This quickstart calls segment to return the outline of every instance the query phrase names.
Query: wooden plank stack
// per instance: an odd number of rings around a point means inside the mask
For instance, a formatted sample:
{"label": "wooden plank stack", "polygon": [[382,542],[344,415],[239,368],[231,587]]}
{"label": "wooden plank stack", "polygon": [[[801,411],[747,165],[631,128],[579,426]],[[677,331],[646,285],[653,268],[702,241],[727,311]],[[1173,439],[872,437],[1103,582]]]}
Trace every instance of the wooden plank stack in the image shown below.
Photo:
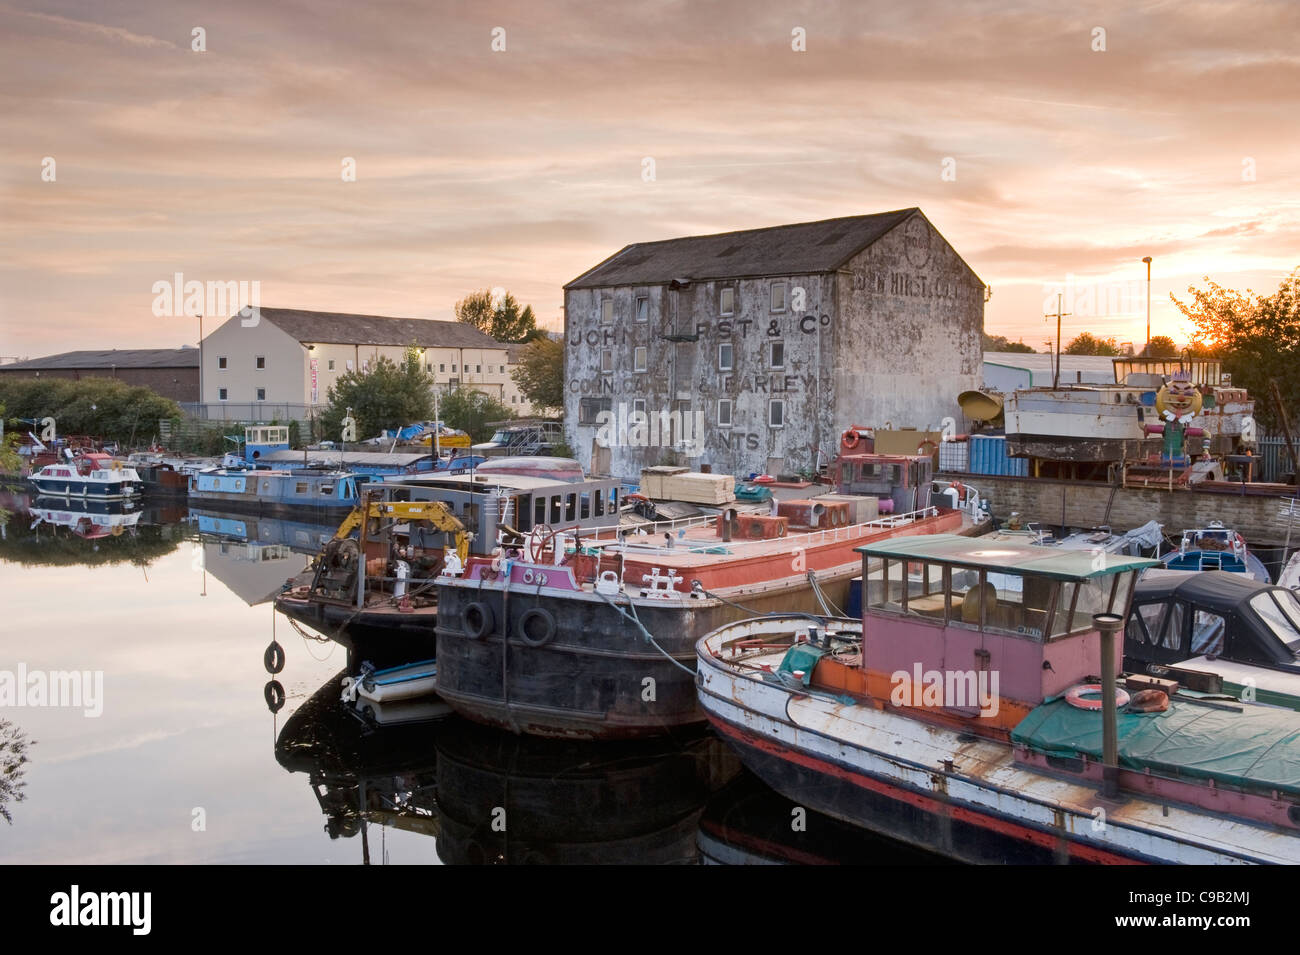
{"label": "wooden plank stack", "polygon": [[654,466],[643,469],[641,473],[641,493],[654,500],[673,500],[706,505],[720,505],[729,503],[734,500],[735,479],[729,475],[692,472],[683,467],[663,466]]}

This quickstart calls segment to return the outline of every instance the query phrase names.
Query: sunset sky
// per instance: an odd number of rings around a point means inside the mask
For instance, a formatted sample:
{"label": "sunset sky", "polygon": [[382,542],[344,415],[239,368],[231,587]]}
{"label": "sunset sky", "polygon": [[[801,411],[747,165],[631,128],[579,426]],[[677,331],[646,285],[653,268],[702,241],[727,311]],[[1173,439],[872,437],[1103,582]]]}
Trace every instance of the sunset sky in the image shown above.
{"label": "sunset sky", "polygon": [[[1153,332],[1185,340],[1190,332],[1167,297],[1208,275],[1223,285],[1271,292],[1300,261],[1299,3],[1065,3],[601,2],[102,2],[0,2],[0,358],[104,347],[174,347],[197,339],[195,321],[152,314],[155,281],[260,281],[262,305],[447,319],[455,301],[476,288],[505,287],[558,328],[563,284],[627,243],[919,206],[993,291],[985,327],[1041,348],[1055,326],[1042,318],[1054,287],[1072,277],[1076,315],[1065,320],[1065,340],[1082,330],[1141,343],[1145,335],[1145,255],[1153,255]],[[342,181],[343,158],[355,159],[356,181]],[[203,28],[206,53],[192,50],[194,28]],[[955,160],[955,182],[940,177],[946,158]],[[806,35],[806,52],[791,49],[796,28]],[[54,181],[42,180],[45,157],[54,159]],[[503,28],[505,50],[492,50],[495,27]],[[654,159],[654,180],[643,179],[644,158]],[[1108,295],[1128,313],[1106,314]]]}

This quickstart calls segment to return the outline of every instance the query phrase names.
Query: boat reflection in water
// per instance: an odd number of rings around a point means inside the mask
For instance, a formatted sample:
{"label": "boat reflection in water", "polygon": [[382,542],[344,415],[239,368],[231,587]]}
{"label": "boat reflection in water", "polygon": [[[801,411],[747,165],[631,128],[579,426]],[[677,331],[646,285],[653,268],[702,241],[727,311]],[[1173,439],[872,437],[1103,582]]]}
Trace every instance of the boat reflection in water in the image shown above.
{"label": "boat reflection in water", "polygon": [[742,773],[709,801],[699,823],[697,838],[700,862],[707,865],[928,865],[949,863],[943,857],[880,838],[865,829],[851,826],[801,806],[773,791],[747,770]]}
{"label": "boat reflection in water", "polygon": [[362,836],[364,860],[369,863],[367,824],[373,823],[436,837],[438,824],[434,794],[436,757],[433,743],[446,721],[410,722],[378,728],[340,701],[344,670],[326,683],[287,720],[276,742],[275,759],[288,771],[305,773],[326,819],[325,830],[332,839]]}
{"label": "boat reflection in water", "polygon": [[635,743],[590,743],[522,737],[456,719],[438,738],[438,798],[441,820],[438,854],[444,862],[479,864],[693,864],[697,861],[696,830],[706,800],[740,772],[738,759],[717,739],[703,733]]}

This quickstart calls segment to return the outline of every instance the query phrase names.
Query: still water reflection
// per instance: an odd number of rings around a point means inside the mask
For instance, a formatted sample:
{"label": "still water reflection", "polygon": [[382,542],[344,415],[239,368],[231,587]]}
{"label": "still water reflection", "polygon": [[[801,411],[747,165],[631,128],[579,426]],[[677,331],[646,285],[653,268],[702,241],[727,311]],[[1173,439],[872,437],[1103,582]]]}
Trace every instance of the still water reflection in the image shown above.
{"label": "still water reflection", "polygon": [[[126,511],[101,506],[95,514],[64,502],[0,495],[0,594],[5,598],[0,671],[103,673],[102,714],[88,717],[85,707],[14,704],[0,708],[0,766],[25,760],[0,793],[0,860],[12,863],[607,863],[898,862],[918,859],[812,813],[795,826],[796,808],[747,775],[725,745],[703,731],[666,740],[629,744],[584,744],[510,736],[450,716],[379,727],[340,701],[340,681],[350,666],[342,647],[291,629],[271,603],[287,579],[301,571],[336,525],[328,521],[266,519],[152,504]],[[274,639],[283,649],[283,670],[268,675],[263,653]]]}

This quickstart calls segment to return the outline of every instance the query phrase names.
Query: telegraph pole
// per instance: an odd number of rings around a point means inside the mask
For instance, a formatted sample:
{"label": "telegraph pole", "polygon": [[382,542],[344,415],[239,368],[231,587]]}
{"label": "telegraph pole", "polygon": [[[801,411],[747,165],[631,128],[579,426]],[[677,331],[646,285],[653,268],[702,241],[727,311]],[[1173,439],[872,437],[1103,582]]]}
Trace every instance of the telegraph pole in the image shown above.
{"label": "telegraph pole", "polygon": [[1062,317],[1070,317],[1073,313],[1062,313],[1062,306],[1063,293],[1058,292],[1058,309],[1054,316],[1050,313],[1045,314],[1045,318],[1055,317],[1057,322],[1055,345],[1055,357],[1053,381],[1053,390],[1059,388],[1060,359],[1061,345],[1061,329]]}
{"label": "telegraph pole", "polygon": [[1152,256],[1146,256],[1141,260],[1147,265],[1147,315],[1146,346],[1145,350],[1147,357],[1151,357],[1149,348],[1151,339],[1151,270]]}

